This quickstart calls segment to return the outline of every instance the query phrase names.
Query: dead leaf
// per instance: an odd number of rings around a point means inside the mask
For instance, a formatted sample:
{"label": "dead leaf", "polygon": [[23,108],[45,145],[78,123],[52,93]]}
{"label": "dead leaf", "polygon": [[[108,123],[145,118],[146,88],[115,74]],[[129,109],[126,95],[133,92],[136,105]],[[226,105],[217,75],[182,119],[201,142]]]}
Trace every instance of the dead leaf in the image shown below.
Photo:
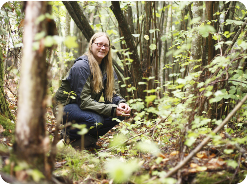
{"label": "dead leaf", "polygon": [[206,158],[208,158],[207,153],[204,151],[202,151],[198,153],[197,152],[196,156],[201,159]]}
{"label": "dead leaf", "polygon": [[213,158],[217,155],[213,153],[209,156],[209,158]]}
{"label": "dead leaf", "polygon": [[198,168],[196,167],[200,166],[195,163],[191,163],[190,166],[192,168]]}
{"label": "dead leaf", "polygon": [[166,158],[166,156],[164,154],[160,153],[159,152],[158,157]]}
{"label": "dead leaf", "polygon": [[170,160],[167,158],[165,158],[161,161],[164,163]]}
{"label": "dead leaf", "polygon": [[5,130],[1,124],[0,127],[0,133],[4,132]]}
{"label": "dead leaf", "polygon": [[170,153],[170,156],[174,156],[179,154],[179,151],[174,151]]}
{"label": "dead leaf", "polygon": [[208,162],[209,166],[215,167],[217,167],[215,168],[220,167],[226,164],[226,163],[223,159],[219,158],[213,158]]}
{"label": "dead leaf", "polygon": [[221,133],[219,135],[223,138],[225,138],[225,134]]}
{"label": "dead leaf", "polygon": [[21,171],[16,171],[16,176],[17,180],[21,181],[22,182],[27,180],[28,176],[27,172],[24,170],[19,170]]}
{"label": "dead leaf", "polygon": [[12,147],[14,145],[11,143],[7,143],[8,146]]}
{"label": "dead leaf", "polygon": [[196,169],[197,171],[202,172],[207,170],[207,167],[205,166],[198,166]]}
{"label": "dead leaf", "polygon": [[189,169],[188,172],[191,173],[196,173],[197,171],[194,167],[193,169]]}
{"label": "dead leaf", "polygon": [[17,28],[24,27],[24,20],[23,18],[20,22],[19,26],[17,26],[19,27]]}

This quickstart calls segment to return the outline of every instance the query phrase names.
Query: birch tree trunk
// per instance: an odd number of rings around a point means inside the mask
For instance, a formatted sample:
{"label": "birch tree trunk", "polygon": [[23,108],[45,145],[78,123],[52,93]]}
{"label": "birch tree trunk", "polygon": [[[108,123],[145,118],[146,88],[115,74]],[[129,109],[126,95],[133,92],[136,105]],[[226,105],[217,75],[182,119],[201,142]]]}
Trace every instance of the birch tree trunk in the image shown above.
{"label": "birch tree trunk", "polygon": [[[190,59],[194,61],[189,66],[189,72],[192,72],[200,69],[201,68],[192,69],[196,66],[194,65],[198,65],[200,61],[201,58],[202,60],[202,37],[197,30],[195,30],[192,42],[191,51],[191,55]],[[194,1],[193,4],[192,15],[193,13],[193,18],[197,18],[199,17],[201,18],[203,14],[203,1]],[[194,26],[195,28],[199,26],[200,26],[200,20],[199,22],[194,24]]]}
{"label": "birch tree trunk", "polygon": [[[14,151],[19,161],[25,161],[32,167],[38,168],[43,173],[47,179],[51,179],[52,164],[48,162],[47,152],[50,150],[50,145],[49,138],[46,134],[45,123],[46,101],[47,79],[46,47],[44,45],[44,37],[39,40],[34,39],[37,33],[44,32],[47,36],[48,26],[47,28],[48,20],[47,18],[38,22],[40,16],[45,14],[50,6],[47,2],[41,1],[28,1],[26,7],[25,12],[23,44],[24,43],[19,91],[17,122],[16,125]],[[34,49],[35,43],[38,44],[38,49]]]}

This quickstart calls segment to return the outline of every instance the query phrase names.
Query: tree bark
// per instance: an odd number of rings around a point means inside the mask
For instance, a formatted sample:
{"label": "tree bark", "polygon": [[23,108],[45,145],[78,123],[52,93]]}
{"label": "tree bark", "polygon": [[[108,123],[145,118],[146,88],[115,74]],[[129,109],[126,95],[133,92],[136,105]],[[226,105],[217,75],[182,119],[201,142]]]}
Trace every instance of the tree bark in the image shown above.
{"label": "tree bark", "polygon": [[[208,66],[212,60],[214,56],[214,45],[212,37],[212,35],[213,34],[209,33],[208,38]],[[214,2],[212,1],[207,1],[206,3],[207,15],[208,21],[212,21],[213,19],[213,6]],[[210,24],[213,26],[213,23]]]}
{"label": "tree bark", "polygon": [[[189,72],[192,72],[197,71],[201,68],[192,69],[196,66],[195,65],[199,64],[199,60],[202,59],[202,36],[197,32],[199,31],[195,31],[194,33],[194,37],[191,39],[193,39],[191,49],[191,60],[195,61],[193,62],[189,65]],[[202,17],[203,13],[203,2],[201,1],[194,1],[193,4],[193,8],[192,12],[193,14],[193,18]],[[198,27],[200,24],[201,23],[196,23],[195,22],[194,27]]]}
{"label": "tree bark", "polygon": [[84,15],[81,8],[80,8],[79,4],[75,1],[63,1],[63,2],[67,9],[70,14],[77,25],[80,26],[79,28],[83,33],[88,42],[89,42],[91,38],[94,34],[94,30],[92,28],[89,24],[86,17]]}
{"label": "tree bark", "polygon": [[[44,45],[44,37],[37,41],[34,40],[36,34],[43,31],[47,34],[49,28],[48,25],[49,23],[47,18],[37,24],[38,17],[47,13],[50,7],[47,2],[41,1],[28,1],[26,6],[25,13],[24,26],[23,45],[24,43],[19,91],[18,108],[17,121],[16,126],[14,151],[19,161],[25,161],[31,166],[39,169],[47,179],[51,179],[52,169],[52,165],[49,161],[47,154],[50,149],[50,145],[49,138],[46,133],[46,124],[45,120],[46,106],[47,78],[46,48]],[[34,42],[39,42],[39,48],[34,51]]]}
{"label": "tree bark", "polygon": [[0,114],[11,120],[14,120],[15,119],[9,108],[9,105],[7,101],[6,100],[4,90],[4,67],[2,53],[2,49],[0,46]]}
{"label": "tree bark", "polygon": [[138,97],[144,99],[145,97],[145,93],[143,92],[145,89],[145,85],[138,85],[138,83],[143,81],[142,78],[143,76],[142,71],[140,66],[140,62],[138,54],[137,49],[135,46],[133,37],[130,30],[127,22],[120,8],[120,5],[118,1],[112,1],[112,5],[111,8],[118,22],[120,28],[124,36],[124,38],[126,42],[127,47],[128,47],[131,54],[129,55],[132,60],[132,68],[131,72],[135,75],[135,79],[134,77],[135,82],[134,83],[137,90]]}

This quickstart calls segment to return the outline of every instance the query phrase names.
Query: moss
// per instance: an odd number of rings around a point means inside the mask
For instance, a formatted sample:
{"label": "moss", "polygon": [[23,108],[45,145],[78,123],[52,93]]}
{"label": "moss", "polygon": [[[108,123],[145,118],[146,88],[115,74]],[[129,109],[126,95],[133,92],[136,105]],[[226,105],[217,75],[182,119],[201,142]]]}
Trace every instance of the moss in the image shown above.
{"label": "moss", "polygon": [[2,125],[5,130],[2,134],[5,136],[8,136],[14,133],[15,127],[15,123],[14,123],[7,118],[1,115],[0,116],[0,125]]}
{"label": "moss", "polygon": [[[197,175],[193,182],[195,184],[225,184],[229,184],[234,174],[231,173],[226,171],[221,171],[219,172],[202,172],[198,174]],[[232,183],[238,183],[240,180],[243,181],[239,178],[235,177],[235,179],[233,179]]]}

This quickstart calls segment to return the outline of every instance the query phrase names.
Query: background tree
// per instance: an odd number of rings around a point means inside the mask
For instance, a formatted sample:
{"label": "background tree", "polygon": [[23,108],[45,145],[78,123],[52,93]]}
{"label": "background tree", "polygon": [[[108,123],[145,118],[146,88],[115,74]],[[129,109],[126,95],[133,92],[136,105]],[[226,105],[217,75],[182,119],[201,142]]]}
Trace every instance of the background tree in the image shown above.
{"label": "background tree", "polygon": [[6,101],[4,89],[4,67],[3,62],[4,62],[2,54],[2,50],[0,47],[1,52],[0,53],[0,114],[4,116],[9,119],[13,120],[15,119],[9,108],[9,105],[7,101]]}

